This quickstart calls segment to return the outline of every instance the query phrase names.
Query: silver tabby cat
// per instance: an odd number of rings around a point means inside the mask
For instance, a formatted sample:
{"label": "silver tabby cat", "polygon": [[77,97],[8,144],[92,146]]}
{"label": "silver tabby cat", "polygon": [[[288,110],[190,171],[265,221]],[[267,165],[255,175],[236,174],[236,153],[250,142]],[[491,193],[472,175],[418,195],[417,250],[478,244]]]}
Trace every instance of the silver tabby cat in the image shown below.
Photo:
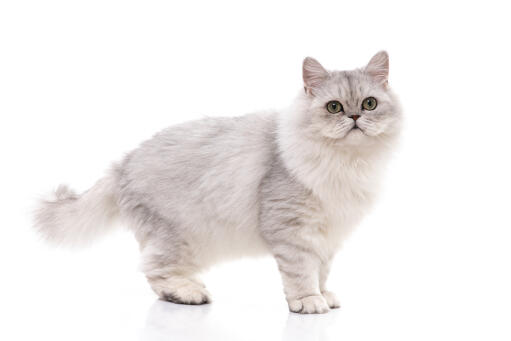
{"label": "silver tabby cat", "polygon": [[167,128],[130,153],[88,191],[79,195],[61,185],[50,200],[43,201],[36,213],[36,228],[50,241],[67,244],[82,244],[107,231],[117,217],[134,233],[139,243],[142,256],[142,268],[152,288],[162,299],[181,304],[202,304],[210,302],[210,295],[196,275],[215,263],[228,258],[269,253],[274,256],[282,277],[286,298],[291,311],[301,313],[324,313],[339,306],[338,298],[325,286],[333,256],[343,240],[369,209],[377,191],[380,172],[398,138],[401,119],[399,104],[388,84],[389,61],[387,53],[383,51],[375,55],[364,68],[348,71],[327,71],[313,58],[306,58],[303,63],[304,90],[286,110],[262,112],[233,118],[208,118]]}

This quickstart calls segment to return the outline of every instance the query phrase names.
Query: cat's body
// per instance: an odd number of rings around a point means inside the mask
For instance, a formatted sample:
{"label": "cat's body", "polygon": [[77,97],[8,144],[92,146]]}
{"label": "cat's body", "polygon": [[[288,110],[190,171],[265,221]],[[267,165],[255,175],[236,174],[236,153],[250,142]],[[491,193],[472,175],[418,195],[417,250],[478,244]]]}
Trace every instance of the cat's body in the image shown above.
{"label": "cat's body", "polygon": [[[304,78],[306,90],[288,109],[278,112],[265,112],[233,118],[209,118],[168,128],[130,153],[88,192],[79,197],[63,187],[58,190],[56,200],[46,201],[37,215],[37,225],[49,239],[71,243],[93,238],[113,218],[118,216],[135,234],[142,252],[142,268],[155,292],[162,298],[179,303],[198,304],[210,301],[209,294],[196,276],[201,271],[223,259],[269,253],[275,257],[281,273],[290,310],[305,313],[325,312],[340,305],[334,295],[324,287],[331,261],[341,242],[372,204],[378,181],[381,162],[385,161],[398,133],[399,108],[384,79],[370,73],[371,63],[365,69],[341,73],[329,73],[312,59],[304,61]],[[355,121],[347,111],[358,106],[357,98],[370,95],[378,99],[379,104],[392,112],[388,115],[360,117],[359,129],[352,129]],[[339,113],[325,112],[325,103],[333,97],[343,99],[343,111]],[[378,67],[389,62],[380,52],[371,62]]]}

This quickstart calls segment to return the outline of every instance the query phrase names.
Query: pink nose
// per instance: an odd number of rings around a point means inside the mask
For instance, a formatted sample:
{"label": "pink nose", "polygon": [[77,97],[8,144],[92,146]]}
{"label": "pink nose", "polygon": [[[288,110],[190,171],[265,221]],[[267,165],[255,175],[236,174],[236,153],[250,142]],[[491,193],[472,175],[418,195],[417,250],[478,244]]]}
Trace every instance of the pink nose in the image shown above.
{"label": "pink nose", "polygon": [[353,115],[349,116],[349,117],[356,121],[356,119],[357,121],[359,117],[360,119],[360,115]]}

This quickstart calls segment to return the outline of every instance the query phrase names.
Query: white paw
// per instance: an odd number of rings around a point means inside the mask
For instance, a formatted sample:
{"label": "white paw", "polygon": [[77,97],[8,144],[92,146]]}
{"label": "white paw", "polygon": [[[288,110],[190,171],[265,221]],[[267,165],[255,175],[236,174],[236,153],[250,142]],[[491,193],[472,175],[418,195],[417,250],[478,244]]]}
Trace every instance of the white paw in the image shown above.
{"label": "white paw", "polygon": [[204,288],[198,285],[194,286],[181,287],[174,289],[168,289],[161,294],[163,299],[174,303],[183,304],[189,304],[194,305],[210,303],[211,301],[210,295],[208,291]]}
{"label": "white paw", "polygon": [[328,305],[331,309],[335,309],[340,307],[340,302],[339,300],[333,292],[329,291],[323,291],[322,294]]}
{"label": "white paw", "polygon": [[329,311],[329,307],[327,303],[322,295],[313,295],[297,299],[292,299],[288,300],[289,307],[290,311],[298,313],[307,314],[311,314],[326,313]]}
{"label": "white paw", "polygon": [[164,284],[164,286],[160,286],[156,291],[162,299],[173,303],[194,305],[210,303],[211,301],[210,295],[202,283],[192,280],[183,278],[181,279],[167,280]]}

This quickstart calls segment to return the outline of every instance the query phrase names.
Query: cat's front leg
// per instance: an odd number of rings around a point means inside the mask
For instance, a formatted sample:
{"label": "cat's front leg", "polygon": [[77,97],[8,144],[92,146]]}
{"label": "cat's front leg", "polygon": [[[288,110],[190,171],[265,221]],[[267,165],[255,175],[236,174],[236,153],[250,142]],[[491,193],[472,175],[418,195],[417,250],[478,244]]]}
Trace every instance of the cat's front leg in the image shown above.
{"label": "cat's front leg", "polygon": [[284,288],[290,311],[298,313],[308,314],[317,313],[325,313],[329,311],[329,305],[320,291],[319,280],[319,275],[321,263],[319,259],[305,247],[294,245],[283,245],[281,246],[276,246],[274,250],[274,255],[280,271],[283,282]]}
{"label": "cat's front leg", "polygon": [[319,276],[319,284],[321,293],[327,302],[328,306],[333,309],[340,307],[340,302],[334,293],[326,289],[326,283],[330,270],[332,259],[330,258],[329,260],[322,262],[320,269]]}

